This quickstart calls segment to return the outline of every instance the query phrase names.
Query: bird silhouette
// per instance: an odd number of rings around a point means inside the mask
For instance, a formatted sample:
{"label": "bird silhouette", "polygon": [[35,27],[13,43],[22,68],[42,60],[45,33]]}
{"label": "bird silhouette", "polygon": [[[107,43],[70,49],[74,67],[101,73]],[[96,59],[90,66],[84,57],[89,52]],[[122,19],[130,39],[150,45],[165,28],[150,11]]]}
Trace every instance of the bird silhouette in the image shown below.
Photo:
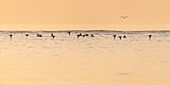
{"label": "bird silhouette", "polygon": [[122,16],[119,18],[125,19],[129,17],[130,16]]}
{"label": "bird silhouette", "polygon": [[70,31],[67,32],[70,36],[71,32]]}
{"label": "bird silhouette", "polygon": [[123,36],[118,36],[121,41],[122,37]]}
{"label": "bird silhouette", "polygon": [[87,36],[89,36],[89,34],[84,34]]}
{"label": "bird silhouette", "polygon": [[77,36],[78,39],[80,36],[83,36],[80,32]]}
{"label": "bird silhouette", "polygon": [[51,36],[54,40],[55,36],[53,33],[52,34],[51,32]]}
{"label": "bird silhouette", "polygon": [[42,37],[42,35],[37,33],[37,37]]}
{"label": "bird silhouette", "polygon": [[86,34],[82,35],[84,37],[87,35],[84,35]]}
{"label": "bird silhouette", "polygon": [[114,39],[115,39],[117,35],[113,35]]}
{"label": "bird silhouette", "polygon": [[94,37],[93,33],[92,35],[91,33],[91,37]]}
{"label": "bird silhouette", "polygon": [[8,35],[10,36],[11,39],[13,35],[12,34]]}
{"label": "bird silhouette", "polygon": [[28,34],[24,35],[27,37],[30,35]]}
{"label": "bird silhouette", "polygon": [[150,41],[152,36],[152,35],[148,35],[149,39]]}
{"label": "bird silhouette", "polygon": [[126,35],[124,35],[123,38],[126,38]]}

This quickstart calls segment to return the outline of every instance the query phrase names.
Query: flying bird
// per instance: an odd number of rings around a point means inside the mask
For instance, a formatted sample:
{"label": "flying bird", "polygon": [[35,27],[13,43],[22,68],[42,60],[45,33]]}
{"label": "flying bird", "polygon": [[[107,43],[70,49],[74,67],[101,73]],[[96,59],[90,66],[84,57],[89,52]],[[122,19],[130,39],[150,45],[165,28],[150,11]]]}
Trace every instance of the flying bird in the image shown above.
{"label": "flying bird", "polygon": [[130,16],[122,16],[119,18],[125,19],[129,17]]}

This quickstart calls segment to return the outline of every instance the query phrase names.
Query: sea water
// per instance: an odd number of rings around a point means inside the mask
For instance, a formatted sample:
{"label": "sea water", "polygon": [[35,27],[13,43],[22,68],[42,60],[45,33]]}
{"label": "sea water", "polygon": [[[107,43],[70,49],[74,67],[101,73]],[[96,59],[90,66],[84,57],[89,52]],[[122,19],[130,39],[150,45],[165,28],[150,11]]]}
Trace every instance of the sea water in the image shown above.
{"label": "sea water", "polygon": [[[71,35],[68,34],[67,31],[1,31],[0,34],[0,85],[170,85],[170,31],[71,31]],[[79,33],[85,34],[89,34],[89,36],[76,38]],[[125,34],[126,38],[119,39],[118,36],[125,36]],[[37,37],[37,33],[41,34],[44,37]],[[55,36],[54,40],[51,36],[50,36],[52,32]],[[148,35],[153,35],[150,41]],[[9,36],[11,33],[13,36],[11,39]],[[89,37],[92,33],[95,37]],[[113,35],[117,35],[117,37],[114,39]],[[28,37],[24,36],[29,33]]]}

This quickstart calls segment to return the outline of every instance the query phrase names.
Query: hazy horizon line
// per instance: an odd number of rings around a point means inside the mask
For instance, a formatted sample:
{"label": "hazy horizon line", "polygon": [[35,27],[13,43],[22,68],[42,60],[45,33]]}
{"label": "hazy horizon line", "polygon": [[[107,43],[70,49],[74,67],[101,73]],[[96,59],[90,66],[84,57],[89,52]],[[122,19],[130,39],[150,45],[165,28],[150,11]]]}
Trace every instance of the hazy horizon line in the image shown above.
{"label": "hazy horizon line", "polygon": [[125,30],[126,31],[131,30],[129,31],[134,30],[134,31],[138,30],[140,31],[143,30],[170,30],[170,25],[168,24],[0,24],[0,31],[2,30],[9,31],[7,30],[19,31],[17,30],[22,31],[28,31],[33,30],[38,31],[43,30],[47,31],[46,30],[50,31],[59,30]]}
{"label": "hazy horizon line", "polygon": [[84,30],[80,29],[82,30],[0,30],[0,32],[62,32],[73,31],[71,32],[78,31],[90,32],[94,31],[99,32],[108,32],[106,31],[111,32],[125,32],[123,31],[130,32],[151,32],[149,31],[153,32],[151,31],[160,32],[158,31],[165,32],[170,32],[170,30],[93,30],[95,29],[90,30],[82,29]]}

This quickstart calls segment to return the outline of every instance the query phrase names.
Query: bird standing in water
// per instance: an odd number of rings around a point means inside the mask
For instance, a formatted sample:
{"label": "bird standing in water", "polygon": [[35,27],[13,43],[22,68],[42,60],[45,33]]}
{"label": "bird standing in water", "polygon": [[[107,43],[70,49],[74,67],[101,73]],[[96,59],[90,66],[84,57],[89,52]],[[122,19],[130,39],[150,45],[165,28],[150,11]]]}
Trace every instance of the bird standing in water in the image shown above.
{"label": "bird standing in water", "polygon": [[77,35],[77,39],[78,38],[83,35],[81,33]]}
{"label": "bird standing in water", "polygon": [[122,37],[123,36],[118,36],[121,41]]}
{"label": "bird standing in water", "polygon": [[114,39],[115,39],[117,35],[113,35]]}
{"label": "bird standing in water", "polygon": [[87,35],[84,35],[86,34],[82,35],[84,37]]}
{"label": "bird standing in water", "polygon": [[152,37],[152,35],[148,35],[149,39],[150,41]]}
{"label": "bird standing in water", "polygon": [[91,37],[94,37],[93,33],[92,35],[91,33]]}
{"label": "bird standing in water", "polygon": [[24,35],[27,37],[30,35],[28,34]]}
{"label": "bird standing in water", "polygon": [[87,36],[89,36],[89,34],[84,34]]}
{"label": "bird standing in water", "polygon": [[53,33],[51,33],[51,36],[54,40],[55,37]]}
{"label": "bird standing in water", "polygon": [[71,33],[72,32],[68,31],[68,34],[71,35]]}
{"label": "bird standing in water", "polygon": [[11,39],[13,36],[12,34],[9,35]]}
{"label": "bird standing in water", "polygon": [[123,38],[126,38],[126,35],[124,35]]}
{"label": "bird standing in water", "polygon": [[37,33],[37,37],[42,37],[42,35]]}

